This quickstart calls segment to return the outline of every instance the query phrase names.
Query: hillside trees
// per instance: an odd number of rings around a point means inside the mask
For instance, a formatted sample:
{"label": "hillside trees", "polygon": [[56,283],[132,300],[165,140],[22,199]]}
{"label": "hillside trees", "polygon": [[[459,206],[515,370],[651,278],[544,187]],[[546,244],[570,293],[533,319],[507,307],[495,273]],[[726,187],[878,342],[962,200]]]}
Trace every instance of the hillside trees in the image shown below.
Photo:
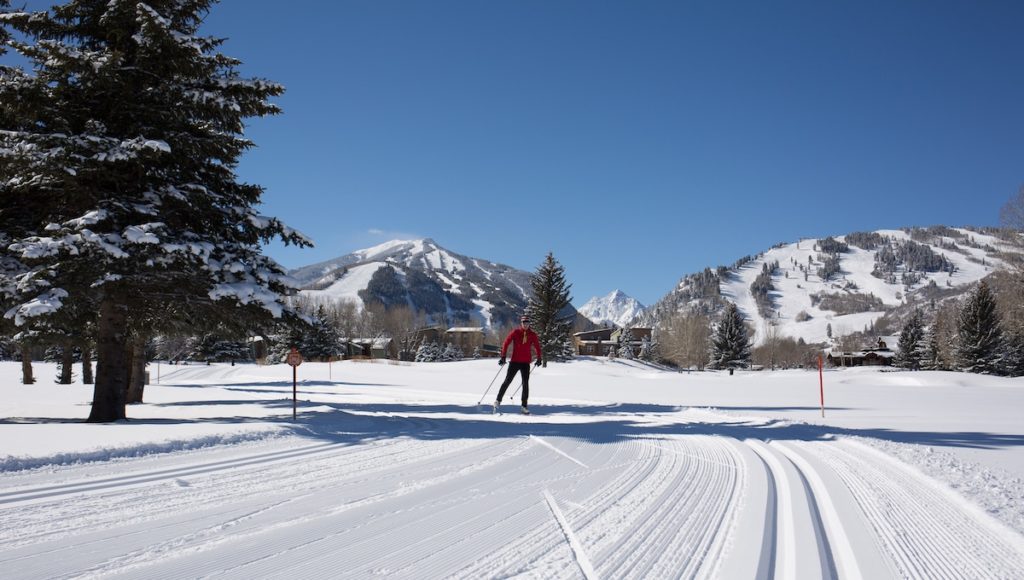
{"label": "hillside trees", "polygon": [[538,334],[544,355],[544,365],[550,360],[564,360],[572,357],[574,352],[571,335],[571,330],[574,322],[572,314],[567,314],[571,300],[570,291],[571,285],[566,282],[563,266],[554,258],[552,253],[548,253],[545,259],[531,278],[532,295],[527,312],[530,317],[533,330]]}
{"label": "hillside trees", "polygon": [[773,307],[772,300],[770,293],[775,290],[772,280],[772,276],[779,268],[779,263],[776,261],[770,264],[766,261],[762,266],[762,271],[751,284],[750,289],[759,311],[762,317],[767,318],[771,316]]}
{"label": "hillside trees", "polygon": [[238,76],[238,62],[217,52],[222,40],[196,36],[213,0],[153,0],[145,4],[124,0],[76,0],[55,7],[51,12],[8,14],[4,22],[29,40],[13,44],[31,63],[34,76],[4,74],[0,79],[3,111],[0,115],[0,229],[7,237],[0,251],[6,282],[1,285],[8,314],[23,332],[71,325],[63,315],[71,305],[94,304],[97,370],[90,422],[114,421],[125,417],[125,393],[129,378],[128,346],[138,311],[151,312],[163,323],[202,328],[223,324],[254,325],[286,314],[284,271],[260,252],[260,243],[279,238],[287,244],[310,245],[309,241],[274,218],[259,215],[255,209],[263,190],[260,186],[240,182],[234,171],[240,155],[254,145],[243,137],[245,119],[280,113],[268,100],[284,91],[279,84]]}

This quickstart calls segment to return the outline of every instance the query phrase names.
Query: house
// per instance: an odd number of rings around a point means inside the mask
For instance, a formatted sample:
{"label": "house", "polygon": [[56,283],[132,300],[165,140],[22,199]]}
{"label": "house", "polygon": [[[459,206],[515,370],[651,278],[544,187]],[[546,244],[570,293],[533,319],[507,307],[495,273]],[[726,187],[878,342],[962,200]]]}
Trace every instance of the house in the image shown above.
{"label": "house", "polygon": [[461,349],[466,356],[472,356],[474,352],[483,347],[484,343],[485,332],[483,328],[477,327],[454,327],[448,329],[445,333],[445,342],[452,344]]}
{"label": "house", "polygon": [[865,349],[861,351],[847,352],[832,352],[827,355],[827,359],[830,365],[838,367],[871,366],[891,366],[896,353],[887,347],[886,342],[881,339],[878,339],[876,348]]}
{"label": "house", "polygon": [[[574,333],[573,338],[577,354],[589,356],[607,356],[618,348],[618,345],[623,329],[611,328],[606,328],[597,330]],[[633,327],[632,332],[633,339],[631,343],[634,353],[638,354],[645,338],[650,341],[652,334],[652,328]]]}
{"label": "house", "polygon": [[611,334],[617,330],[613,328],[605,328],[603,329],[573,333],[573,339],[577,354],[589,356],[607,356],[610,350],[614,348],[616,343],[612,341]]}
{"label": "house", "polygon": [[446,331],[445,326],[432,326],[419,329],[415,332],[417,340],[421,344],[427,344],[431,343],[444,344],[444,339]]}
{"label": "house", "polygon": [[[636,327],[631,328],[632,341],[630,343],[634,356],[638,356],[645,340],[652,341],[652,328]],[[616,329],[611,335],[611,341],[617,345],[620,342],[623,329]]]}
{"label": "house", "polygon": [[393,339],[384,337],[376,338],[354,338],[347,341],[345,358],[394,359],[398,359],[397,345]]}

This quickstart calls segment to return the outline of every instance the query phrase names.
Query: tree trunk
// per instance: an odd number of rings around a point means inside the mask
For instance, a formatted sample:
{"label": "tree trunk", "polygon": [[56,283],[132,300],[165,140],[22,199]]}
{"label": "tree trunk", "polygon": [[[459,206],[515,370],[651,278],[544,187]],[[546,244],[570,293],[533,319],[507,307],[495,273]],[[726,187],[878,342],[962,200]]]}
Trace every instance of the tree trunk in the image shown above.
{"label": "tree trunk", "polygon": [[90,344],[86,343],[81,346],[82,362],[82,368],[83,384],[93,384],[94,382],[92,363],[91,359],[92,355]]}
{"label": "tree trunk", "polygon": [[146,337],[140,335],[132,338],[131,357],[131,371],[126,402],[130,404],[142,403],[145,383],[146,349]]}
{"label": "tree trunk", "polygon": [[31,349],[28,345],[22,344],[21,347],[22,369],[23,375],[23,384],[33,384],[35,381],[33,375],[31,356]]}
{"label": "tree trunk", "polygon": [[73,383],[73,346],[71,342],[65,342],[62,346],[60,375],[58,382],[59,384],[68,385]]}
{"label": "tree trunk", "polygon": [[97,361],[97,369],[93,403],[88,422],[112,422],[126,419],[125,392],[128,380],[129,362],[126,355],[128,337],[127,324],[127,306],[118,294],[108,294],[101,300],[96,331]]}

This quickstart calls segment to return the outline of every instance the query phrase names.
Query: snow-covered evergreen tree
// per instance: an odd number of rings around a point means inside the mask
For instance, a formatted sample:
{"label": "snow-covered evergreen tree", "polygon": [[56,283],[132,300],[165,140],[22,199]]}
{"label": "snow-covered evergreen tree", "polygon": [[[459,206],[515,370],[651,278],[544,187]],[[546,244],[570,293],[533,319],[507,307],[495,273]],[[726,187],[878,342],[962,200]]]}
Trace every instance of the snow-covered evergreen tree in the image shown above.
{"label": "snow-covered evergreen tree", "polygon": [[320,305],[313,316],[309,327],[302,337],[300,351],[306,360],[317,361],[326,361],[333,357],[338,357],[342,351],[340,334],[331,321],[323,305]]}
{"label": "snow-covered evergreen tree", "polygon": [[899,337],[897,354],[894,362],[897,367],[916,370],[920,368],[926,355],[927,345],[925,338],[923,315],[921,309],[915,309],[905,324]]}
{"label": "snow-covered evergreen tree", "polygon": [[279,325],[275,332],[269,335],[268,342],[267,362],[271,364],[284,363],[288,354],[293,346],[300,351],[300,353],[307,327],[295,320],[290,320]]}
{"label": "snow-covered evergreen tree", "polygon": [[461,348],[452,343],[447,343],[439,356],[440,361],[448,362],[461,360],[464,358],[464,354]]}
{"label": "snow-covered evergreen tree", "polygon": [[251,360],[251,348],[243,341],[226,338],[212,334],[205,334],[191,341],[191,348],[187,355],[188,360],[200,362],[227,362]]}
{"label": "snow-covered evergreen tree", "polygon": [[638,357],[642,360],[648,362],[656,361],[659,357],[658,350],[658,344],[649,336],[644,336],[642,340],[640,351]]}
{"label": "snow-covered evergreen tree", "polygon": [[167,322],[214,326],[221,324],[252,325],[287,312],[282,295],[290,292],[281,267],[261,254],[261,243],[277,238],[304,246],[310,242],[275,219],[257,214],[262,187],[240,182],[234,172],[240,155],[254,145],[243,137],[245,119],[280,112],[268,99],[283,93],[280,84],[238,76],[238,62],[217,52],[222,41],[197,35],[214,0],[69,0],[47,12],[6,14],[3,24],[20,32],[26,40],[12,45],[30,61],[33,75],[0,73],[0,205],[18,212],[0,212],[0,229],[7,238],[0,248],[0,266],[15,282],[2,285],[8,315],[25,332],[59,321],[60,311],[71,304],[95,304],[97,370],[90,422],[124,419],[130,331],[137,313],[152,313]]}
{"label": "snow-covered evergreen tree", "polygon": [[746,327],[736,304],[727,301],[725,309],[721,320],[713,332],[711,344],[711,357],[710,367],[720,369],[742,368],[749,366],[751,357],[751,346]]}
{"label": "snow-covered evergreen tree", "polygon": [[416,353],[415,362],[434,362],[440,359],[442,350],[436,342],[430,342],[428,343],[424,342],[419,348]]}
{"label": "snow-covered evergreen tree", "polygon": [[569,290],[572,286],[566,282],[564,269],[550,252],[531,278],[532,295],[528,308],[528,314],[531,320],[531,327],[538,335],[546,364],[550,360],[565,360],[573,357],[574,353],[571,332],[573,322],[571,313],[566,312],[570,309],[571,296]]}
{"label": "snow-covered evergreen tree", "polygon": [[1024,332],[1020,329],[1011,329],[1004,334],[1005,346],[1005,353],[1003,363],[1003,374],[1014,377],[1024,376]]}
{"label": "snow-covered evergreen tree", "polygon": [[958,319],[955,355],[958,366],[964,371],[985,374],[995,374],[1002,370],[1004,347],[1000,323],[996,310],[996,301],[987,283],[983,280],[966,298],[961,306]]}
{"label": "snow-covered evergreen tree", "polygon": [[620,331],[617,347],[618,356],[625,359],[630,360],[634,359],[635,355],[633,347],[634,336],[632,330],[632,328],[628,326]]}

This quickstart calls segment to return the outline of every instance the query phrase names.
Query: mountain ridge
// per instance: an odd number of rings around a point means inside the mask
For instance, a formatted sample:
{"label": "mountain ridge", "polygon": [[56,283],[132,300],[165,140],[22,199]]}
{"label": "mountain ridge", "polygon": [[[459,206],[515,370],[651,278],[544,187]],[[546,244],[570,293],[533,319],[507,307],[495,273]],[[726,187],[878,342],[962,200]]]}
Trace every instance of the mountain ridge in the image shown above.
{"label": "mountain ridge", "polygon": [[530,273],[505,265],[452,252],[440,246],[431,238],[408,240],[393,240],[332,259],[294,269],[289,272],[302,288],[301,294],[314,299],[348,300],[364,306],[375,303],[387,306],[406,305],[415,311],[423,311],[436,323],[472,323],[491,328],[514,324],[525,310],[528,302]]}
{"label": "mountain ridge", "polygon": [[769,332],[813,343],[828,342],[830,338],[868,329],[888,313],[905,306],[955,298],[994,271],[1024,261],[1024,236],[1019,232],[989,228],[933,226],[926,228],[881,229],[779,244],[755,256],[745,256],[729,267],[710,268],[683,277],[673,289],[651,307],[641,323],[648,325],[658,324],[677,313],[697,313],[715,317],[726,300],[736,303],[745,319],[754,327],[754,344],[763,343]]}
{"label": "mountain ridge", "polygon": [[[651,307],[639,306],[632,317],[625,315],[632,310],[619,289],[604,297],[594,297],[578,313],[591,315],[593,322],[641,326],[658,326],[677,313],[696,313],[715,318],[727,300],[734,302],[753,328],[755,345],[763,342],[769,333],[815,343],[871,328],[886,315],[912,305],[953,299],[996,270],[1024,262],[1024,235],[1017,231],[988,228],[934,226],[925,228],[883,229],[781,243],[755,255],[742,257],[733,264],[686,275]],[[530,272],[448,251],[429,239],[395,240],[290,271],[306,296],[408,306],[426,312],[436,321],[469,321],[490,328],[514,324],[527,307],[530,290]],[[622,303],[613,308],[608,304],[617,300]]]}

